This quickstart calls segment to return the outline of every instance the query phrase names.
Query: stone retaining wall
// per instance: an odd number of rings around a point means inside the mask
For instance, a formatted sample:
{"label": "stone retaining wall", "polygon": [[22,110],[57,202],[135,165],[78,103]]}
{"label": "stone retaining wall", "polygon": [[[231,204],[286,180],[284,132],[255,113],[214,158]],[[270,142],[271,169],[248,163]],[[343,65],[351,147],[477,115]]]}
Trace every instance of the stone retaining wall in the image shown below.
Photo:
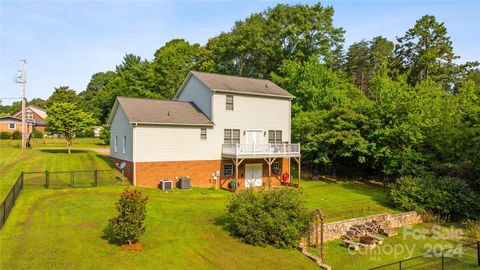
{"label": "stone retaining wall", "polygon": [[[417,224],[422,222],[422,219],[420,215],[413,211],[411,212],[407,212],[396,214],[384,214],[372,215],[364,217],[351,219],[340,221],[328,223],[324,223],[324,241],[334,240],[339,238],[345,234],[351,226],[355,225],[359,225],[368,222],[377,221],[382,228],[397,228],[405,226]],[[310,245],[314,245],[316,240],[315,236],[315,232],[318,231],[318,239],[320,239],[320,227],[317,231],[313,225],[310,235],[309,240]]]}

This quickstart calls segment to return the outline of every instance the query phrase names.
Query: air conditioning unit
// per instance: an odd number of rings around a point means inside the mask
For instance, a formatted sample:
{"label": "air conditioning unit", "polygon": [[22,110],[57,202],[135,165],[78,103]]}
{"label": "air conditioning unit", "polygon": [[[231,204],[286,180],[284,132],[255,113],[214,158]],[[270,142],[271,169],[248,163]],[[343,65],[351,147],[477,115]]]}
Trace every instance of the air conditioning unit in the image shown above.
{"label": "air conditioning unit", "polygon": [[173,188],[173,182],[170,180],[161,180],[159,186],[160,189],[163,190],[172,190]]}
{"label": "air conditioning unit", "polygon": [[190,178],[188,177],[183,177],[179,179],[178,183],[178,187],[181,189],[190,189]]}

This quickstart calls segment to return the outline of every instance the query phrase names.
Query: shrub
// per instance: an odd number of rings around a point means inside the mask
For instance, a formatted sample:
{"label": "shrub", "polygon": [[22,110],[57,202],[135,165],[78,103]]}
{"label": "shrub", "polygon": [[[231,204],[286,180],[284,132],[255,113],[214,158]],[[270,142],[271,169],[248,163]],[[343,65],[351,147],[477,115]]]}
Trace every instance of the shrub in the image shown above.
{"label": "shrub", "polygon": [[79,132],[75,134],[76,138],[93,138],[94,136],[94,132],[92,128],[88,128],[90,129],[86,129],[81,132]]}
{"label": "shrub", "polygon": [[0,134],[0,139],[5,140],[10,139],[11,137],[11,133],[6,131],[2,131]]}
{"label": "shrub", "polygon": [[457,220],[467,218],[477,218],[480,214],[480,196],[472,190],[465,182],[458,178],[446,177],[436,178],[429,176],[430,177],[418,178],[406,177],[398,180],[392,187],[390,191],[390,197],[393,204],[403,210],[415,210],[422,213],[426,212],[439,215],[444,218],[453,220]]}
{"label": "shrub", "polygon": [[110,144],[110,131],[109,127],[105,126],[102,126],[102,130],[99,137],[103,140],[105,144]]}
{"label": "shrub", "polygon": [[43,138],[44,134],[40,131],[35,129],[32,131],[32,134],[33,138]]}
{"label": "shrub", "polygon": [[128,187],[121,193],[119,200],[116,205],[116,208],[118,212],[117,216],[109,220],[109,225],[110,227],[116,242],[124,244],[127,243],[129,244],[136,243],[141,235],[145,232],[146,226],[143,224],[146,217],[146,204],[148,197],[143,196],[141,192],[137,190],[130,191]]}
{"label": "shrub", "polygon": [[17,140],[21,139],[22,137],[22,132],[21,132],[17,130],[13,131],[11,135],[12,139]]}
{"label": "shrub", "polygon": [[248,190],[232,198],[227,207],[227,214],[229,218],[229,223],[228,228],[232,235],[240,238],[245,242],[249,244],[262,246],[267,245],[271,245],[278,248],[295,247],[297,246],[301,237],[305,236],[309,233],[310,227],[311,215],[305,206],[305,202],[299,189],[293,189],[289,188],[258,192]]}

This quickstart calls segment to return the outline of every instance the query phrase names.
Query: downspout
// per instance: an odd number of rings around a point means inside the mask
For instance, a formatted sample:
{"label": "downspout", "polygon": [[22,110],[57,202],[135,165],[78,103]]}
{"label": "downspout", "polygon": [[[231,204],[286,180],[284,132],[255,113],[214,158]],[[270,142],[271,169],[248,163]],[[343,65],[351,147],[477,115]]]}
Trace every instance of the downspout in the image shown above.
{"label": "downspout", "polygon": [[138,124],[139,123],[135,123],[135,126],[132,127],[132,154],[133,172],[133,185],[136,186],[136,153],[135,149],[136,143],[136,138],[135,134],[136,128]]}

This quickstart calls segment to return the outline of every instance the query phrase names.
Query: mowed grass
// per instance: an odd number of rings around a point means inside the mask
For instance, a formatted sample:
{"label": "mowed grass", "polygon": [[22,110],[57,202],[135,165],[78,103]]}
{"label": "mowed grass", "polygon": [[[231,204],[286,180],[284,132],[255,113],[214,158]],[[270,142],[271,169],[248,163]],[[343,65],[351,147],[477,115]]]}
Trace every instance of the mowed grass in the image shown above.
{"label": "mowed grass", "polygon": [[141,189],[149,198],[147,206],[146,233],[139,239],[145,248],[140,252],[126,250],[120,246],[110,244],[104,234],[108,219],[116,214],[114,205],[118,198],[122,187],[99,187],[95,188],[27,191],[22,194],[9,219],[0,233],[0,269],[164,269],[316,269],[316,265],[295,249],[275,249],[271,247],[257,247],[245,244],[229,235],[224,228],[225,224],[225,203],[233,194],[229,192],[218,190],[197,189],[182,191],[165,192],[153,189]]}
{"label": "mowed grass", "polygon": [[326,222],[330,222],[369,215],[385,213],[394,213],[398,212],[389,203],[383,188],[376,186],[359,182],[351,181],[344,182],[340,181],[334,182],[330,181],[302,181],[301,184],[307,202],[307,206],[312,209],[317,208],[323,209],[327,215]]}
{"label": "mowed grass", "polygon": [[[38,148],[66,148],[66,143],[65,139],[61,138],[35,138],[31,140],[31,145],[33,149]],[[107,148],[110,146],[107,144],[105,144],[103,140],[99,138],[76,138],[73,142],[72,148]],[[21,140],[0,140],[0,148],[21,148]]]}
{"label": "mowed grass", "polygon": [[[70,156],[65,150],[49,149],[30,149],[24,150],[12,148],[2,148],[0,151],[0,201],[8,194],[11,187],[15,182],[22,171],[46,171],[44,170],[55,171],[84,170],[96,170],[115,169],[113,163],[105,156],[93,151],[81,150],[73,150]],[[113,177],[118,177],[121,175],[117,172],[113,172],[108,176]],[[37,174],[37,177],[44,177]],[[27,176],[25,181],[29,181]]]}

